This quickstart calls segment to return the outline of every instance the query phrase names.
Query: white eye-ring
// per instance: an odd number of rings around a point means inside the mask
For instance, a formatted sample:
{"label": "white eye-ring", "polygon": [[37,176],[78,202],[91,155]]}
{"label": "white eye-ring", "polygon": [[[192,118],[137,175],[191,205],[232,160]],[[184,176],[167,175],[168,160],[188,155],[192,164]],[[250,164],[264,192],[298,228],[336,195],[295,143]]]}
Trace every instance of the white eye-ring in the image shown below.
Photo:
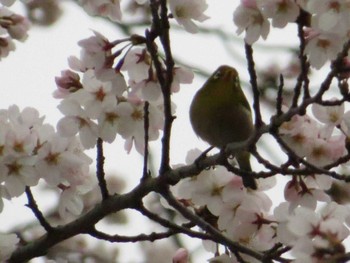
{"label": "white eye-ring", "polygon": [[222,77],[222,72],[219,70],[218,70],[214,73],[213,78],[215,80],[216,80]]}

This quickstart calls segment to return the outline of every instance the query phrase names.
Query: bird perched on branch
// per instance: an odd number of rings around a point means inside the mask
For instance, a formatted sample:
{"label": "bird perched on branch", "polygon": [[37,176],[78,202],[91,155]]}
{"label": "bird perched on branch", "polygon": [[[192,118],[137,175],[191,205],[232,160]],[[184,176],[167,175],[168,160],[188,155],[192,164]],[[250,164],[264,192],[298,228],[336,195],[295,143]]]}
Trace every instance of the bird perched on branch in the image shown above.
{"label": "bird perched on branch", "polygon": [[[250,106],[241,88],[238,73],[234,68],[224,65],[216,70],[204,84],[200,90],[194,96],[190,109],[190,120],[194,131],[199,137],[210,144],[223,150],[227,144],[235,142],[242,142],[246,140],[252,135],[254,128]],[[234,155],[241,169],[248,172],[252,171],[250,163],[250,152],[242,150]],[[242,176],[244,186],[251,189],[257,189],[257,185],[255,179],[248,175]]]}

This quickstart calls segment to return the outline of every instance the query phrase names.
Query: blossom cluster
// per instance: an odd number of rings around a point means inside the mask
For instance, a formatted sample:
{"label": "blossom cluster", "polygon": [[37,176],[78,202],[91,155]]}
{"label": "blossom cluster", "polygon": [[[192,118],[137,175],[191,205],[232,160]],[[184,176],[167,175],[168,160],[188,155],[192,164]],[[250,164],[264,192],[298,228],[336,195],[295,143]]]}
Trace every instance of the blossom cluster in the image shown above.
{"label": "blossom cluster", "polygon": [[348,1],[340,0],[246,0],[241,0],[241,4],[237,8],[234,13],[234,22],[237,27],[237,31],[239,34],[245,31],[245,40],[248,44],[252,44],[260,38],[266,39],[270,30],[270,23],[274,27],[279,28],[283,28],[289,23],[295,23],[302,11],[310,17],[311,22],[306,22],[307,27],[304,28],[304,38],[306,42],[305,52],[308,56],[311,65],[319,70],[326,62],[334,60],[342,48],[344,43],[348,42],[348,37],[350,30],[350,6]]}
{"label": "blossom cluster", "polygon": [[288,122],[286,122],[280,127],[279,132],[283,140],[299,157],[303,158],[312,165],[320,167],[331,164],[347,153],[346,146],[346,139],[349,135],[350,131],[350,125],[349,121],[350,111],[344,113],[345,109],[344,104],[331,106],[324,106],[317,104],[312,104],[312,111],[317,121],[308,115],[296,115]]}
{"label": "blossom cluster", "polygon": [[[15,50],[15,46],[14,39],[22,42],[28,37],[27,32],[29,29],[30,24],[28,19],[20,15],[14,13],[4,6],[0,6],[0,59],[8,56],[9,52],[13,51]],[[9,5],[13,3],[13,1],[1,1],[1,3]]]}
{"label": "blossom cluster", "polygon": [[[169,0],[169,8],[171,12],[171,16],[177,21],[179,25],[183,26],[185,30],[191,33],[198,33],[198,28],[194,21],[202,22],[210,18],[206,15],[204,13],[208,6],[206,3],[206,0],[194,0],[190,1],[184,0]],[[78,0],[82,5],[88,14],[95,16],[100,16],[108,18],[112,21],[117,22],[121,22],[122,18],[122,14],[120,4],[120,0]],[[148,0],[135,0],[138,5],[143,5],[149,2]]]}
{"label": "blossom cluster", "polygon": [[274,216],[278,222],[277,233],[277,240],[286,245],[291,246],[291,252],[296,259],[292,262],[331,262],[340,256],[344,255],[345,249],[343,242],[349,236],[350,216],[350,210],[346,207],[333,202],[329,202],[322,207],[319,211],[315,212],[315,210],[302,206],[297,207],[292,213],[288,208],[289,204],[285,203],[281,203],[274,211]]}
{"label": "blossom cluster", "polygon": [[[274,186],[274,178],[259,180],[259,188],[257,192],[245,189],[242,184],[241,178],[230,173],[224,167],[217,167],[202,172],[195,178],[186,178],[173,188],[175,195],[181,202],[198,212],[205,207],[215,219],[215,227],[231,239],[259,251],[265,251],[270,249],[279,242],[290,247],[297,262],[320,262],[337,256],[345,251],[342,242],[349,236],[350,210],[333,202],[327,192],[331,187],[334,180],[327,175],[318,174],[307,176],[294,176],[285,184],[284,195],[285,200],[272,211],[272,202],[265,192]],[[305,165],[320,167],[331,164],[347,154],[345,143],[349,133],[349,112],[345,112],[344,104],[329,106],[314,104],[311,109],[315,119],[308,115],[301,116],[297,115],[280,127],[279,132],[282,139],[294,154],[306,161]],[[222,254],[213,258],[213,263],[224,259],[224,262],[236,262],[235,255]],[[192,163],[200,154],[199,150],[191,150],[185,162]],[[213,253],[217,252],[217,247],[206,240],[203,246]],[[327,204],[319,211],[318,204]],[[247,257],[251,262],[252,258]]]}
{"label": "blossom cluster", "polygon": [[[52,126],[44,123],[44,118],[39,116],[39,114],[34,108],[26,108],[21,112],[17,106],[12,106],[7,110],[1,110],[0,115],[0,197],[0,212],[3,208],[3,198],[10,199],[22,195],[25,191],[27,186],[31,187],[37,185],[41,178],[49,185],[61,189],[60,209],[62,217],[69,212],[77,215],[83,207],[69,206],[70,201],[73,199],[79,199],[79,194],[84,193],[92,187],[88,174],[89,166],[92,161],[86,154],[84,154],[78,140],[74,137],[70,138],[63,138],[57,134]],[[64,198],[66,202],[62,201]]]}
{"label": "blossom cluster", "polygon": [[[249,247],[263,251],[272,248],[275,242],[275,224],[272,217],[269,213],[272,205],[272,201],[264,191],[273,187],[275,183],[274,178],[269,179],[259,182],[259,191],[252,191],[243,187],[242,178],[227,171],[224,167],[219,166],[212,169],[203,171],[197,177],[191,178],[187,178],[179,182],[172,190],[178,199],[199,214],[204,214],[200,212],[204,207],[214,219],[214,225],[231,240],[243,243]],[[186,163],[192,163],[201,153],[198,149],[189,151],[186,159]],[[217,253],[217,247],[213,242],[204,241],[204,246],[209,252]],[[212,218],[209,222],[213,222]]]}
{"label": "blossom cluster", "polygon": [[[134,144],[140,154],[144,152],[144,137],[145,133],[144,124],[145,111],[144,107],[147,100],[149,104],[148,113],[149,124],[148,131],[148,140],[152,141],[157,139],[163,126],[163,103],[161,87],[156,74],[151,57],[144,47],[133,46],[125,51],[122,58],[115,62],[118,57],[125,47],[113,52],[112,49],[120,43],[119,41],[111,42],[96,31],[94,36],[79,42],[82,49],[80,57],[69,57],[69,64],[72,70],[62,71],[61,76],[56,78],[58,88],[53,95],[62,100],[58,107],[65,116],[58,122],[57,128],[60,135],[68,138],[78,133],[83,146],[87,149],[94,147],[98,137],[109,143],[113,143],[118,133],[125,141],[125,149],[129,152]],[[178,92],[181,83],[192,83],[193,73],[187,69],[175,67],[173,73],[173,81],[171,87],[171,92]],[[122,72],[128,72],[128,85]]]}

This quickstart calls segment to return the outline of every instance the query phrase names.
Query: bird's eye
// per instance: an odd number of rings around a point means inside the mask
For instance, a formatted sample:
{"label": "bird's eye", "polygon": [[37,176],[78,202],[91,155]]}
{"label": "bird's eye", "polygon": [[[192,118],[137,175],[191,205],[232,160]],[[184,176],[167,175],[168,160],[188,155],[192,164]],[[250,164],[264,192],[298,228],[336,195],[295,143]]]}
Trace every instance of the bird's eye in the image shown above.
{"label": "bird's eye", "polygon": [[220,70],[218,70],[214,73],[213,78],[215,80],[216,80],[222,77],[223,74],[222,73]]}

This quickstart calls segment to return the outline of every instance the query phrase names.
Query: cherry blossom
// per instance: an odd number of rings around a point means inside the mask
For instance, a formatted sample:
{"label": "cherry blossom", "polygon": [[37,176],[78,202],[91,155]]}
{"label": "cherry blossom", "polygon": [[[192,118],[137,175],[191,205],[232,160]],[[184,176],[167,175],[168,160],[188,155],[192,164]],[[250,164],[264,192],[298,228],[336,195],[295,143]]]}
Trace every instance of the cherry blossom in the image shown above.
{"label": "cherry blossom", "polygon": [[65,137],[71,137],[75,135],[79,132],[80,141],[85,148],[89,149],[95,146],[98,134],[98,129],[97,124],[92,121],[88,116],[85,110],[80,106],[78,102],[72,99],[68,99],[62,101],[58,107],[59,110],[66,116],[61,119],[57,124],[57,129],[59,134]]}
{"label": "cherry blossom", "polygon": [[331,163],[335,161],[346,154],[345,143],[345,138],[344,134],[339,136],[334,136],[330,138],[326,139],[318,138],[313,138],[308,141],[308,147],[305,147],[306,151],[306,159],[308,162],[317,166],[323,166]]}
{"label": "cherry blossom", "polygon": [[143,80],[137,83],[130,83],[131,91],[128,95],[131,100],[140,99],[142,99],[146,101],[158,101],[161,97],[161,88],[159,82],[155,80]]}
{"label": "cherry blossom", "polygon": [[302,157],[306,155],[306,146],[310,138],[317,137],[316,130],[317,132],[317,127],[315,121],[307,115],[301,116],[295,114],[290,121],[282,124],[279,130],[279,132],[283,140],[298,156]]}
{"label": "cherry blossom", "polygon": [[194,78],[194,75],[193,71],[186,68],[180,67],[176,67],[174,68],[173,77],[173,81],[171,87],[171,91],[175,93],[179,91],[180,89],[180,84],[191,84]]}
{"label": "cherry blossom", "polygon": [[16,158],[12,156],[9,156],[3,160],[1,165],[3,166],[0,169],[6,179],[4,180],[3,184],[6,190],[10,197],[17,197],[24,193],[26,186],[36,186],[39,180],[39,177],[34,167],[36,161],[36,157],[26,157]]}
{"label": "cherry blossom", "polygon": [[299,206],[307,207],[314,210],[317,204],[317,201],[328,202],[330,201],[330,197],[323,191],[328,189],[324,189],[320,189],[319,185],[316,186],[311,180],[303,180],[302,178],[296,179],[298,178],[294,178],[286,184],[284,193],[286,201],[290,202],[289,203],[289,209],[292,210]]}
{"label": "cherry blossom", "polygon": [[[109,142],[109,143],[113,142],[117,134],[120,130],[119,129],[120,123],[125,123],[129,121],[128,117],[132,115],[134,111],[133,107],[130,103],[126,102],[122,102],[115,107],[105,110],[101,115],[98,120],[99,136],[105,141]],[[127,131],[122,132],[126,137],[129,132]]]}
{"label": "cherry blossom", "polygon": [[[129,153],[133,145],[139,153],[143,154],[144,150],[144,124],[143,120],[144,116],[143,110],[144,104],[143,102],[135,102],[130,104],[132,106],[133,110],[130,115],[125,116],[120,120],[118,128],[118,133],[126,140],[124,146],[125,150]],[[157,107],[150,103],[149,108],[149,120],[150,124],[149,129],[149,142],[157,139],[159,135],[159,131],[163,128],[163,116],[161,110]]]}
{"label": "cherry blossom", "polygon": [[149,70],[151,66],[151,60],[150,56],[146,50],[147,49],[138,48],[134,48],[129,51],[125,57],[123,64],[121,68],[122,71],[127,71],[129,76],[129,81],[133,81],[133,82],[137,83],[141,81],[146,80],[149,78]]}
{"label": "cherry blossom", "polygon": [[28,19],[22,16],[15,14],[11,11],[8,9],[4,7],[0,7],[0,36],[2,32],[7,32],[10,37],[12,38],[23,42],[27,37],[27,31],[29,30],[30,24]]}
{"label": "cherry blossom", "polygon": [[239,263],[239,262],[233,255],[229,255],[225,253],[220,255],[219,255],[212,258],[208,260],[208,262],[215,263]]}
{"label": "cherry blossom", "polygon": [[95,69],[98,71],[110,67],[110,58],[113,56],[111,51],[114,45],[108,41],[108,39],[98,32],[93,30],[94,36],[84,39],[78,42],[78,45],[82,47],[80,57],[80,64],[79,68],[82,69],[85,67],[87,69]]}
{"label": "cherry blossom", "polygon": [[233,176],[233,174],[229,173],[222,167],[217,167],[214,173],[211,171],[203,172],[197,176],[196,183],[192,192],[192,196],[191,200],[192,200],[194,204],[201,206],[206,206],[210,212],[214,215],[218,216],[223,206],[222,191],[225,185],[229,183]]}
{"label": "cherry blossom", "polygon": [[264,39],[266,39],[269,33],[270,27],[270,22],[266,19],[258,8],[255,0],[242,0],[241,3],[234,12],[233,20],[237,28],[237,33],[240,34],[245,30],[245,39],[244,37],[245,42],[251,45],[258,40],[260,36]]}
{"label": "cherry blossom", "polygon": [[0,233],[0,258],[3,260],[8,260],[12,253],[16,248],[16,247],[20,240],[19,239],[15,234],[6,234]]}
{"label": "cherry blossom", "polygon": [[64,190],[60,196],[58,210],[61,217],[65,219],[68,219],[71,215],[76,216],[80,215],[82,212],[84,207],[82,199],[80,195],[78,195],[74,188],[69,188]]}
{"label": "cherry blossom", "polygon": [[344,104],[339,105],[339,106],[335,105],[331,107],[324,106],[317,104],[313,104],[312,107],[312,112],[316,119],[325,124],[325,126],[327,129],[327,134],[331,134],[333,131],[334,127],[335,127],[342,124],[343,120],[344,112],[345,107]]}
{"label": "cherry blossom", "polygon": [[94,16],[96,15],[100,16],[107,17],[113,21],[117,22],[121,22],[122,14],[120,8],[120,1],[118,0],[80,0],[79,2],[82,4],[87,13]]}
{"label": "cherry blossom", "polygon": [[172,262],[175,263],[188,263],[189,254],[187,250],[184,248],[179,248],[176,252],[172,259]]}
{"label": "cherry blossom", "polygon": [[314,28],[329,32],[337,32],[338,35],[345,36],[349,29],[350,24],[349,7],[347,1],[341,0],[331,0],[333,1],[325,0],[310,0],[306,2],[308,3],[302,4],[303,8],[312,14],[316,14],[312,17],[313,26]]}
{"label": "cherry blossom", "polygon": [[169,5],[171,12],[176,21],[185,28],[185,30],[191,33],[198,33],[198,28],[193,20],[200,22],[206,21],[209,17],[204,14],[204,13],[208,6],[206,3],[206,0],[195,0],[191,1],[181,0],[170,0]]}
{"label": "cherry blossom", "polygon": [[55,81],[58,89],[54,91],[53,96],[53,97],[58,99],[58,98],[62,99],[68,97],[70,93],[73,93],[80,89],[84,88],[83,87],[80,81],[80,75],[70,70],[65,70],[61,72],[61,77],[55,77]]}
{"label": "cherry blossom", "polygon": [[89,70],[84,73],[82,82],[83,88],[72,94],[71,97],[79,102],[83,107],[86,112],[87,116],[93,119],[98,118],[103,111],[103,109],[111,107],[115,107],[117,102],[115,98],[116,94],[113,92],[112,83],[110,82],[103,82],[97,79],[93,71]]}
{"label": "cherry blossom", "polygon": [[290,217],[287,224],[287,228],[296,236],[292,247],[292,253],[299,262],[308,258],[311,260],[315,259],[328,261],[333,256],[337,256],[337,253],[341,253],[342,241],[349,236],[349,228],[343,223],[349,220],[349,210],[332,202],[326,205],[319,213],[304,207],[298,207]]}
{"label": "cherry blossom", "polygon": [[299,14],[299,8],[297,4],[296,4],[294,0],[257,0],[257,4],[259,8],[262,12],[265,17],[272,18],[272,26],[280,28],[286,27],[287,23],[294,22],[297,18]]}
{"label": "cherry blossom", "polygon": [[71,146],[76,144],[74,142],[75,137],[67,138],[63,138],[56,136],[51,139],[51,141],[46,143],[39,149],[38,154],[38,159],[36,166],[38,172],[42,178],[44,178],[49,185],[56,186],[64,182],[68,182],[71,184],[75,184],[82,181],[79,177],[84,177],[84,175],[87,171],[86,166],[90,164],[93,161],[84,154],[77,154],[77,149]]}
{"label": "cherry blossom", "polygon": [[317,69],[319,69],[328,61],[334,60],[338,54],[341,50],[343,42],[340,36],[334,33],[330,33],[319,31],[308,33],[307,39],[306,37],[307,43],[305,48],[305,52],[309,57],[310,64]]}

